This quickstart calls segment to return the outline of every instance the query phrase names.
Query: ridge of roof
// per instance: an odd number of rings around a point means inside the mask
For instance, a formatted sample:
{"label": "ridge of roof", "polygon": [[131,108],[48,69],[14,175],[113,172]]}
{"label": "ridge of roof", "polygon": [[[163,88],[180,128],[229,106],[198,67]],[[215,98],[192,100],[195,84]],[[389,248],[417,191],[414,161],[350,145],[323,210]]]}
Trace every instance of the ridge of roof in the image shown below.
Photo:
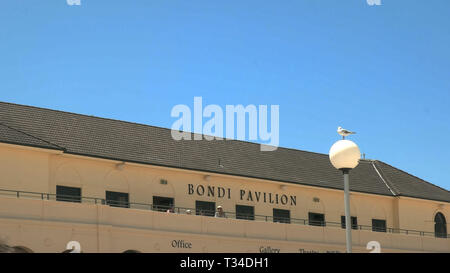
{"label": "ridge of roof", "polygon": [[0,101],[0,103],[8,104],[11,105],[37,109],[42,110],[64,113],[65,114],[69,114],[77,116],[81,116],[91,118],[114,121],[124,123],[137,125],[142,126],[146,126],[161,129],[167,129],[167,128],[151,125],[135,122],[126,121],[117,119],[102,117],[91,115],[72,112],[67,111],[48,108],[30,105],[21,104],[15,103],[10,102]]}
{"label": "ridge of roof", "polygon": [[450,193],[450,191],[439,186],[429,182],[421,178],[409,173],[405,171],[395,167],[387,163],[380,160],[374,160],[377,161],[379,163],[383,164],[387,166],[403,173],[407,175],[417,179],[424,183],[445,191],[449,193]]}
{"label": "ridge of roof", "polygon": [[378,161],[376,160],[371,160],[371,163],[374,168],[384,183],[386,184],[387,188],[391,191],[394,196],[397,196],[401,194],[401,192],[395,187],[393,185],[387,177],[388,176],[384,175],[382,170],[376,166]]}
{"label": "ridge of roof", "polygon": [[[37,140],[41,142],[43,142],[50,146],[51,148],[60,150],[64,151],[65,149],[65,148],[58,145],[52,143],[41,138],[35,136],[12,127],[0,122],[0,126],[2,126],[19,133]],[[23,143],[19,145],[24,145]]]}

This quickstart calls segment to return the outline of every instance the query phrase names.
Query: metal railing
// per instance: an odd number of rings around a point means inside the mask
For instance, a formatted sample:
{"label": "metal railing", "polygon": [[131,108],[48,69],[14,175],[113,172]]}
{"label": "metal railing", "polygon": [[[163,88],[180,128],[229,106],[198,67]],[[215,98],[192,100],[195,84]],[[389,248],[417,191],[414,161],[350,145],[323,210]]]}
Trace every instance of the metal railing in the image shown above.
{"label": "metal railing", "polygon": [[[184,214],[202,216],[216,217],[216,211],[199,209],[188,208],[141,203],[129,202],[122,202],[114,200],[109,200],[101,198],[84,197],[80,196],[67,195],[43,193],[9,190],[0,189],[0,195],[18,198],[22,198],[43,200],[67,202],[78,203],[104,205],[108,205],[113,207],[157,211],[167,213]],[[314,221],[306,219],[287,218],[276,216],[259,215],[229,212],[224,212],[223,218],[227,218],[240,220],[269,222],[304,225],[323,227],[332,227],[344,229],[346,224],[336,222],[320,221]],[[433,232],[392,228],[383,228],[365,225],[352,225],[352,230],[358,230],[399,234],[436,237],[441,238],[450,238],[450,234],[437,234]]]}

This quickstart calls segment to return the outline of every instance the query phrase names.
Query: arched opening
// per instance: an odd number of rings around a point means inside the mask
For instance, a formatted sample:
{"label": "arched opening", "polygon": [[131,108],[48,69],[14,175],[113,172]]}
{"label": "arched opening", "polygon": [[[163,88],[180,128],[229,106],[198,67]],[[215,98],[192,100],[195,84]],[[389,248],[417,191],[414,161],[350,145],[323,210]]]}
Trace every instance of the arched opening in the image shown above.
{"label": "arched opening", "polygon": [[127,250],[122,253],[129,254],[137,254],[142,252],[135,250]]}
{"label": "arched opening", "polygon": [[6,244],[0,242],[0,253],[34,253],[31,249],[23,246],[14,246],[12,247]]}
{"label": "arched opening", "polygon": [[14,249],[15,253],[34,253],[30,248],[23,246],[13,246],[15,247],[11,247]]}
{"label": "arched opening", "polygon": [[439,212],[435,216],[435,220],[434,218],[435,224],[435,237],[440,238],[447,238],[447,231],[446,220],[443,214]]}

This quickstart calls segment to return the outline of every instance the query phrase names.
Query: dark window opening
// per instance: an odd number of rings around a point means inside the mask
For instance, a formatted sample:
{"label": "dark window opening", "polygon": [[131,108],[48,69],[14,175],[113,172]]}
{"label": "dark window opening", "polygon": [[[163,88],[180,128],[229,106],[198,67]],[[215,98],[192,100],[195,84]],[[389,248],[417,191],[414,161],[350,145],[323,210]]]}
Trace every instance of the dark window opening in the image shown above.
{"label": "dark window opening", "polygon": [[443,214],[439,212],[440,213],[437,213],[434,220],[435,222],[435,237],[440,238],[447,238],[447,231],[446,220]]}
{"label": "dark window opening", "polygon": [[57,186],[56,189],[56,199],[57,201],[70,202],[81,203],[81,188],[71,187],[61,186]]}
{"label": "dark window opening", "polygon": [[236,219],[251,220],[255,220],[254,209],[254,207],[252,206],[236,205]]}
{"label": "dark window opening", "polygon": [[321,213],[314,213],[310,212],[309,215],[309,225],[312,226],[317,226],[324,227],[325,225],[325,215]]}
{"label": "dark window opening", "polygon": [[309,213],[309,225],[314,226],[325,226],[325,218],[324,214],[313,213]]}
{"label": "dark window opening", "polygon": [[115,207],[129,208],[129,194],[127,193],[116,192],[106,191],[106,204],[110,206]]}
{"label": "dark window opening", "polygon": [[29,253],[34,253],[30,248],[23,246],[15,246],[11,248],[14,250],[14,253],[24,253],[22,254]]}
{"label": "dark window opening", "polygon": [[[352,229],[357,230],[358,228],[357,217],[355,217],[351,216],[351,225]],[[344,230],[346,227],[346,218],[345,216],[341,216],[341,226]]]}
{"label": "dark window opening", "polygon": [[196,201],[196,215],[207,216],[214,217],[216,208],[215,207],[215,202]]}
{"label": "dark window opening", "polygon": [[174,208],[174,199],[172,198],[155,196],[153,198],[153,210],[157,211],[166,212],[169,210],[173,210]]}
{"label": "dark window opening", "polygon": [[386,220],[372,219],[372,231],[377,232],[386,232]]}
{"label": "dark window opening", "polygon": [[282,223],[286,223],[290,224],[291,220],[290,219],[290,212],[289,210],[277,209],[273,209],[273,221],[275,222]]}
{"label": "dark window opening", "polygon": [[136,254],[143,253],[137,250],[127,250],[122,253],[127,254]]}

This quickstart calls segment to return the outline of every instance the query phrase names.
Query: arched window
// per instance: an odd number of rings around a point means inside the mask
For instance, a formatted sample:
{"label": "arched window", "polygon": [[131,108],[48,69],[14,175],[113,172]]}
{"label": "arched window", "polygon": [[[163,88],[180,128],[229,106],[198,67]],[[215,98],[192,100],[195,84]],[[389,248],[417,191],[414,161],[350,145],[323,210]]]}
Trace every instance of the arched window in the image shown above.
{"label": "arched window", "polygon": [[446,220],[443,214],[439,212],[440,213],[437,213],[434,220],[435,222],[435,237],[442,238],[447,238],[447,231]]}
{"label": "arched window", "polygon": [[129,254],[137,254],[142,252],[135,250],[127,250],[122,253]]}
{"label": "arched window", "polygon": [[31,249],[23,246],[13,246],[15,247],[11,247],[14,249],[15,253],[34,253]]}

